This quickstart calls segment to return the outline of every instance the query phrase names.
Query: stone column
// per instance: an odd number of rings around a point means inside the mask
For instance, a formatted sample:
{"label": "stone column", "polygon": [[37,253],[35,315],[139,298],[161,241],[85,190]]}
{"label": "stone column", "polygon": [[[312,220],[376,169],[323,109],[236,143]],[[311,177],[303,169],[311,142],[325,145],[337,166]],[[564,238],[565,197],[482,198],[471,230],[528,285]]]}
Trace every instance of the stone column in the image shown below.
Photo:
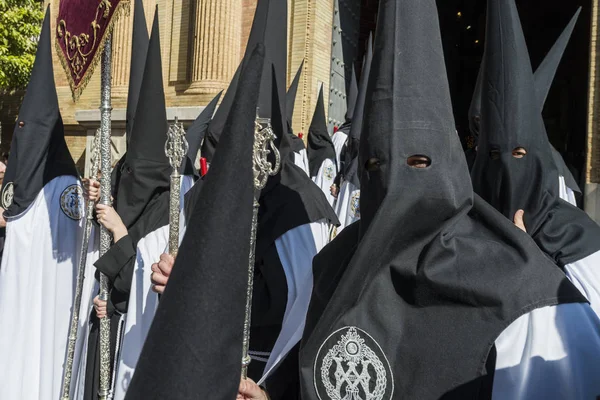
{"label": "stone column", "polygon": [[206,96],[207,101],[220,91],[227,88],[241,59],[240,48],[242,17],[242,0],[196,0],[195,7],[194,36],[192,44],[192,57],[191,84],[187,92]]}
{"label": "stone column", "polygon": [[130,70],[131,54],[132,24],[133,25],[134,2],[131,2],[131,8],[130,13],[121,15],[113,30],[112,39],[112,58],[113,56],[112,86],[113,108],[120,108],[126,106]]}

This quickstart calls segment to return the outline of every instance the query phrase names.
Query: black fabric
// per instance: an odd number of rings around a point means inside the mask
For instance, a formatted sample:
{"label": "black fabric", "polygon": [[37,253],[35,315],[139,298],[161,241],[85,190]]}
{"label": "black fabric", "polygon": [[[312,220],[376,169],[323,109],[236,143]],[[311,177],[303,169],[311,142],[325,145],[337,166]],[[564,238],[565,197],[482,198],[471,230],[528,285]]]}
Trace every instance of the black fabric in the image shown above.
{"label": "black fabric", "polygon": [[[88,400],[95,400],[99,399],[98,393],[99,387],[100,362],[99,343],[99,321],[93,309],[90,316],[89,333],[86,364],[85,385],[83,399]],[[111,366],[114,365],[114,361],[116,346],[116,342],[117,336],[122,333],[119,330],[119,321],[121,317],[120,313],[115,313],[110,316],[110,356]]]}
{"label": "black fabric", "polygon": [[286,105],[286,118],[289,128],[292,124],[292,122],[298,88],[304,65],[304,61],[303,59],[291,84],[286,93],[285,101]]}
{"label": "black fabric", "polygon": [[252,169],[252,154],[257,97],[264,58],[264,46],[258,45],[242,74],[230,115],[221,138],[221,142],[205,181],[201,196],[193,212],[167,287],[162,297],[125,399],[234,399],[238,390],[241,371],[242,342],[247,283],[247,274],[254,193]]}
{"label": "black fabric", "polygon": [[471,134],[476,138],[478,137],[480,132],[481,126],[481,100],[483,84],[483,72],[484,66],[483,61],[480,66],[472,99],[468,113],[469,127]]}
{"label": "black fabric", "polygon": [[[272,243],[266,251],[255,263],[255,270],[252,305],[252,315],[250,341],[250,351],[271,352],[280,332],[287,303],[287,282],[283,267],[277,251],[276,244]],[[248,371],[249,377],[256,381],[261,378],[266,364],[257,360],[253,360]]]}
{"label": "black fabric", "polygon": [[537,103],[540,107],[540,113],[542,110],[559,65],[572,34],[574,28],[581,12],[581,7],[579,7],[575,14],[556,42],[546,56],[535,72],[534,77]]}
{"label": "black fabric", "polygon": [[187,222],[189,221],[192,215],[195,208],[196,203],[200,198],[201,190],[204,184],[205,178],[206,175],[195,182],[194,186],[184,195],[184,214]]}
{"label": "black fabric", "polygon": [[368,43],[359,86],[355,109],[353,113],[352,123],[346,143],[344,147],[343,166],[343,170],[342,174],[345,180],[351,182],[356,188],[360,187],[360,182],[358,174],[358,158],[360,138],[363,124],[363,119],[368,79],[370,72],[372,60],[372,35],[370,35]]}
{"label": "black fabric", "polygon": [[130,288],[120,282],[121,279],[120,274],[124,266],[135,260],[136,254],[136,246],[130,235],[126,235],[110,247],[110,249],[97,260],[94,264],[97,270],[106,275],[117,290],[125,290],[128,292]]}
{"label": "black fabric", "polygon": [[189,147],[186,157],[182,164],[181,174],[186,175],[193,176],[197,179],[199,178],[199,174],[195,167],[196,158],[201,144],[204,139],[210,122],[213,116],[214,112],[222,93],[222,91],[213,98],[199,115],[191,126],[187,129],[186,137]]}
{"label": "black fabric", "polygon": [[219,139],[223,131],[224,127],[232,106],[238,84],[241,71],[243,66],[244,60],[242,60],[221,102],[209,124],[206,134],[202,143],[201,152],[202,157],[205,157],[210,164],[214,156]]}
{"label": "black fabric", "polygon": [[292,121],[296,97],[298,87],[304,64],[304,60],[303,60],[286,94],[286,115],[288,134],[290,134],[291,141],[290,146],[292,151],[298,153],[305,149],[304,141],[293,133],[292,126]]}
{"label": "black fabric", "polygon": [[[518,317],[534,309],[563,302],[585,301],[560,270],[542,254],[530,238],[473,193],[463,152],[455,129],[435,0],[381,0],[359,157],[361,172],[361,219],[358,223],[358,234],[352,225],[341,233],[342,240],[359,239],[357,244],[345,244],[344,249],[357,248],[346,267],[344,257],[325,248],[314,260],[312,269],[326,271],[327,282],[316,276],[300,354],[301,396],[303,400],[314,400],[325,397],[323,390],[327,379],[333,380],[343,370],[350,380],[360,373],[343,360],[326,365],[324,357],[344,332],[356,331],[381,362],[380,372],[387,374],[385,383],[368,368],[364,371],[373,383],[379,382],[381,398],[435,400],[462,385],[485,376],[487,359],[494,341]],[[424,155],[432,160],[428,168],[413,168],[406,163],[411,155]],[[338,273],[340,279],[336,288],[330,282]],[[315,301],[324,304],[321,312],[315,310]],[[342,385],[339,398],[347,395]],[[337,237],[328,247],[335,249]],[[358,396],[366,397],[360,387]]]}
{"label": "black fabric", "polygon": [[288,353],[285,358],[266,380],[265,384],[265,388],[269,396],[270,400],[300,400],[299,372],[298,368],[299,356],[299,350],[300,344],[296,344]]}
{"label": "black fabric", "polygon": [[131,60],[127,102],[126,115],[126,142],[129,144],[138,104],[139,100],[149,43],[149,37],[143,4],[143,0],[135,0],[134,7],[132,40],[131,45]]}
{"label": "black fabric", "polygon": [[[553,158],[551,145],[548,140],[536,95],[534,80],[528,53],[514,0],[506,0],[489,6],[484,63],[482,99],[482,122],[476,159],[471,174],[475,191],[511,221],[518,209],[525,210],[524,220],[527,230],[541,249],[560,266],[582,259],[600,250],[600,227],[584,212],[559,198],[558,170]],[[527,154],[522,158],[514,158],[511,152],[518,147],[526,148]]]}
{"label": "black fabric", "polygon": [[576,198],[581,199],[583,193],[565,162],[561,154],[552,146],[551,149],[554,162],[558,170],[560,176],[564,177],[566,186],[575,192]]}
{"label": "black fabric", "polygon": [[121,168],[121,174],[118,185],[115,208],[128,229],[132,227],[140,217],[149,203],[153,198],[170,189],[170,181],[171,167],[164,151],[168,127],[162,77],[162,72],[160,50],[160,37],[158,23],[158,14],[155,10],[154,20],[136,113],[135,123],[133,127],[124,162]]}
{"label": "black fabric", "polygon": [[354,115],[356,107],[359,91],[356,72],[354,64],[352,66],[352,73],[347,98],[347,111],[345,115],[345,121],[351,121],[354,119]]}
{"label": "black fabric", "polygon": [[323,86],[321,86],[315,110],[308,133],[307,144],[307,148],[310,177],[315,177],[325,160],[330,159],[336,164],[336,157],[335,148],[327,129],[327,124],[325,114],[323,91]]}
{"label": "black fabric", "polygon": [[[8,163],[0,196],[5,218],[15,217],[25,212],[46,184],[60,176],[71,176],[78,177],[78,173],[65,141],[63,121],[60,112],[53,72],[50,19],[50,7],[46,11],[30,80],[20,109],[13,135]],[[9,194],[13,190],[12,202]]]}

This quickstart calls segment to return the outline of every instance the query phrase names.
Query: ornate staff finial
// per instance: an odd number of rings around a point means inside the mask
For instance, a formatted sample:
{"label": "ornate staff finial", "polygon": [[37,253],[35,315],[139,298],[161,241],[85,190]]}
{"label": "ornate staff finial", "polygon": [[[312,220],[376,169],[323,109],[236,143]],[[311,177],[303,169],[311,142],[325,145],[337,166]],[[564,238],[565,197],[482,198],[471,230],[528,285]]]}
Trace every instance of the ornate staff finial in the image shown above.
{"label": "ornate staff finial", "polygon": [[176,116],[174,123],[170,125],[167,134],[168,138],[165,144],[165,154],[169,160],[172,170],[170,178],[169,222],[169,254],[175,257],[177,254],[179,243],[179,226],[180,204],[181,176],[179,172],[184,158],[188,152],[189,146],[185,136],[186,132]]}
{"label": "ornate staff finial", "polygon": [[[249,262],[248,267],[248,279],[243,337],[242,376],[246,380],[248,367],[251,361],[249,353],[251,314],[254,275],[255,253],[257,230],[260,191],[265,187],[269,177],[277,174],[281,166],[281,157],[279,152],[275,145],[274,141],[276,137],[271,125],[270,119],[258,117],[258,108],[255,123],[255,135],[253,149],[253,183],[255,191],[255,196],[253,204],[253,214],[251,230]],[[272,151],[276,159],[273,165],[267,158]]]}
{"label": "ornate staff finial", "polygon": [[187,153],[189,146],[185,136],[185,131],[182,124],[179,122],[176,116],[174,123],[170,125],[167,133],[168,137],[165,146],[165,154],[168,158],[171,166],[173,169],[173,173],[179,174],[179,169],[181,168],[182,162]]}

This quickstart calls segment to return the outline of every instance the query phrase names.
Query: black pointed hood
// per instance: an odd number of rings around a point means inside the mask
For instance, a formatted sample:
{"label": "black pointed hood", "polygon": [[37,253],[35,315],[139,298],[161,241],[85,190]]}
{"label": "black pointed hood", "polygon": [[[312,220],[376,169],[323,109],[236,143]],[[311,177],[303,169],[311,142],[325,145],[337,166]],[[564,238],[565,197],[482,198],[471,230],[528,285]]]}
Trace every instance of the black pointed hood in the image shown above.
{"label": "black pointed hood", "polygon": [[199,115],[191,126],[187,129],[186,137],[189,147],[186,157],[182,165],[182,171],[183,175],[192,175],[198,178],[199,176],[198,172],[195,168],[195,161],[201,144],[204,139],[210,122],[212,118],[219,100],[221,96],[222,92],[219,92],[208,104]]}
{"label": "black pointed hood", "polygon": [[294,78],[286,94],[286,114],[288,129],[291,133],[291,129],[295,105],[298,87],[303,70],[304,64],[304,59],[300,65]]}
{"label": "black pointed hood", "polygon": [[581,7],[579,7],[575,14],[556,42],[537,69],[534,76],[537,101],[541,112],[545,103],[548,94],[555,76],[557,70],[566,48],[568,44],[581,11]]}
{"label": "black pointed hood", "polygon": [[[271,110],[272,85],[271,76],[274,67],[279,90],[280,108],[285,116],[285,88],[287,65],[287,2],[276,0],[258,0],[253,22],[246,48],[246,52],[226,92],[222,102],[208,128],[206,139],[202,147],[202,154],[210,163],[214,154],[232,105],[236,89],[239,84],[239,77],[249,58],[252,51],[258,43],[263,43],[265,47],[265,60],[258,105],[261,111],[261,117],[269,118]],[[283,133],[287,132],[287,124],[285,124]]]}
{"label": "black pointed hood", "polygon": [[363,126],[363,122],[365,103],[367,92],[367,88],[373,57],[372,41],[373,39],[371,33],[368,41],[367,50],[363,66],[353,119],[348,138],[345,147],[343,176],[345,180],[351,182],[356,188],[360,187],[360,182],[358,172],[358,158],[360,138]]}
{"label": "black pointed hood", "polygon": [[[314,258],[315,280],[300,353],[301,395],[303,400],[326,398],[333,388],[340,399],[351,395],[335,371],[349,371],[362,364],[360,379],[369,380],[371,393],[378,392],[383,399],[485,398],[486,360],[495,340],[514,319],[532,309],[565,301],[581,301],[582,297],[559,269],[543,256],[526,235],[473,194],[461,145],[455,128],[435,0],[380,0],[373,62],[369,82],[359,160],[361,171],[361,221],[348,227]],[[427,156],[431,162],[425,169],[408,165],[412,155]],[[358,371],[349,372],[348,379],[357,378]],[[557,295],[564,284],[568,293]],[[357,388],[362,396],[367,387]]]}
{"label": "black pointed hood", "polygon": [[168,127],[162,76],[159,29],[158,22],[158,14],[156,10],[154,19],[136,113],[135,123],[132,128],[131,136],[124,162],[121,168],[121,176],[119,180],[115,207],[128,229],[136,222],[152,199],[161,193],[169,190],[171,167],[164,151]]}
{"label": "black pointed hood", "polygon": [[242,342],[247,283],[247,274],[254,193],[252,169],[252,157],[257,96],[264,59],[264,48],[259,45],[244,69],[221,140],[222,144],[216,152],[211,168],[205,179],[203,188],[188,225],[168,286],[163,295],[125,399],[171,398],[176,399],[232,399],[236,396],[241,372]]}
{"label": "black pointed hood", "polygon": [[353,120],[359,92],[356,72],[354,64],[352,66],[352,70],[349,89],[347,97],[347,111],[345,117],[345,121],[351,121]]}
{"label": "black pointed hood", "polygon": [[149,38],[143,4],[143,0],[135,0],[133,20],[133,30],[131,46],[131,59],[129,84],[127,101],[126,120],[126,135],[127,143],[129,143],[139,99],[143,76],[145,68],[147,52],[148,52]]}
{"label": "black pointed hood", "polygon": [[476,139],[479,135],[481,123],[481,102],[483,78],[483,74],[484,66],[482,61],[480,66],[473,95],[472,99],[468,113],[469,127],[471,133]]}
{"label": "black pointed hood", "polygon": [[50,8],[47,7],[30,80],[19,113],[12,140],[10,154],[1,194],[1,205],[5,209],[4,216],[8,218],[18,216],[25,212],[46,184],[58,176],[70,175],[77,177],[78,173],[65,141],[63,121],[60,112],[53,71],[50,20]]}
{"label": "black pointed hood", "polygon": [[[559,199],[558,171],[545,130],[530,61],[517,10],[514,0],[488,2],[488,14],[482,98],[482,126],[476,159],[472,171],[472,178],[475,191],[511,221],[518,209],[525,210],[525,226],[540,248],[554,259],[561,266],[582,258],[600,249],[598,239],[592,240],[591,236],[600,237],[600,228],[582,211]],[[520,147],[524,148],[528,154],[521,158],[513,158],[513,150]]]}
{"label": "black pointed hood", "polygon": [[299,152],[305,149],[304,141],[297,136],[293,133],[292,126],[293,116],[297,92],[298,87],[301,75],[303,70],[304,64],[304,60],[303,60],[286,94],[286,110],[287,128],[290,135],[291,141],[291,147],[294,152]]}
{"label": "black pointed hood", "polygon": [[323,90],[323,86],[321,86],[318,96],[317,102],[308,134],[307,147],[310,177],[316,177],[322,164],[327,159],[332,159],[335,163],[336,157],[335,148],[327,130],[327,123],[325,113]]}

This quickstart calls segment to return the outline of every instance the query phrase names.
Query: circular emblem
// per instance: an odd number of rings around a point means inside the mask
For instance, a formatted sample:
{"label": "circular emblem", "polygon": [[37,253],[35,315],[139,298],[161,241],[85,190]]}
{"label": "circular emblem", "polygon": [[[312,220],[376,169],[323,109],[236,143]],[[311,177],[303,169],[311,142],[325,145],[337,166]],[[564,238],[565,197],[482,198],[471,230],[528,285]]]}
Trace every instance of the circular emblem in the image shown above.
{"label": "circular emblem", "polygon": [[351,197],[350,202],[350,213],[352,218],[360,218],[360,191],[356,191]]}
{"label": "circular emblem", "polygon": [[79,185],[75,184],[67,187],[62,193],[60,197],[60,205],[61,209],[66,216],[74,220],[80,220],[83,215],[83,207],[84,201],[82,188]]}
{"label": "circular emblem", "polygon": [[324,173],[324,177],[328,180],[333,180],[334,178],[334,169],[332,165],[328,165],[324,170],[323,175]]}
{"label": "circular emblem", "polygon": [[388,400],[392,399],[394,387],[393,376],[389,363],[379,344],[366,332],[356,327],[345,327],[331,334],[321,346],[317,355],[314,368],[314,382],[317,395],[320,400],[342,400],[349,399]]}
{"label": "circular emblem", "polygon": [[12,205],[14,193],[14,189],[13,182],[8,182],[4,187],[2,191],[1,198],[2,206],[5,210],[7,209]]}

